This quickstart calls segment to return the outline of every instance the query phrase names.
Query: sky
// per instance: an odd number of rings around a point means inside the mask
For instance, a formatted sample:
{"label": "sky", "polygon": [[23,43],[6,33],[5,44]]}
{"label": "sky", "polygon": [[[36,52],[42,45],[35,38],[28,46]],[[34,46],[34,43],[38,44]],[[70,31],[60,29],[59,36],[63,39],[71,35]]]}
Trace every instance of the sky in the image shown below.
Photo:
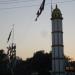
{"label": "sky", "polygon": [[[36,21],[35,23],[36,13],[37,12],[39,8],[41,3],[42,3],[42,0],[0,0],[0,49],[4,49],[6,53],[7,51],[6,47],[11,43],[12,38],[10,38],[10,40],[8,44],[6,43],[8,42],[6,42],[10,32],[12,28],[13,23],[15,25],[14,28],[14,40],[16,44],[17,48],[16,49],[17,56],[18,56],[24,59],[31,57],[32,57],[35,52],[40,50],[44,50],[46,52],[50,52],[51,50],[51,41],[52,43],[51,36],[51,19],[50,21],[51,15],[51,0],[46,0],[45,8],[44,10],[38,19],[37,23]],[[75,59],[75,20],[74,22],[75,18],[75,0],[54,0],[52,1],[53,3],[53,9],[54,9],[56,4],[57,4],[59,9],[61,10],[63,18],[64,18],[63,21],[64,43],[64,53],[66,56],[70,56],[71,58]]]}

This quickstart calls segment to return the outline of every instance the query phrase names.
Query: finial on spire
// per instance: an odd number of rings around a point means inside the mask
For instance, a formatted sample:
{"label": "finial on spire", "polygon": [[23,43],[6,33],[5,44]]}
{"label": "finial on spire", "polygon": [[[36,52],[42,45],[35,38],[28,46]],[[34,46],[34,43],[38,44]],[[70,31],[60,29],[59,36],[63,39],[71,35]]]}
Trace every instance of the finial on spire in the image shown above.
{"label": "finial on spire", "polygon": [[58,7],[56,3],[56,5],[56,10]]}

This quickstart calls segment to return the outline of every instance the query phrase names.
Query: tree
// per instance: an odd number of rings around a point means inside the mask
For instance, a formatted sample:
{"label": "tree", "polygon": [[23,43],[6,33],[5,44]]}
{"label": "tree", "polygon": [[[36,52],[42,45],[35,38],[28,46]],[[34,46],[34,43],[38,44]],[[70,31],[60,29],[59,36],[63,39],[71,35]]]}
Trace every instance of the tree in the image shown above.
{"label": "tree", "polygon": [[5,54],[3,49],[1,49],[0,52],[0,75],[8,75],[10,73],[9,70],[9,59],[7,54]]}

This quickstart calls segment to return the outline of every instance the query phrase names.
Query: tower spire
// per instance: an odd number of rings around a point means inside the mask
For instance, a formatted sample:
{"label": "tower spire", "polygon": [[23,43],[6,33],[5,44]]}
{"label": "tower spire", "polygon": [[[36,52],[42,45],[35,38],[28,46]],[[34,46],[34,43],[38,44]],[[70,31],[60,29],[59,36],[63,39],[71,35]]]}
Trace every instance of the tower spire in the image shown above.
{"label": "tower spire", "polygon": [[56,8],[58,8],[57,4],[56,3]]}

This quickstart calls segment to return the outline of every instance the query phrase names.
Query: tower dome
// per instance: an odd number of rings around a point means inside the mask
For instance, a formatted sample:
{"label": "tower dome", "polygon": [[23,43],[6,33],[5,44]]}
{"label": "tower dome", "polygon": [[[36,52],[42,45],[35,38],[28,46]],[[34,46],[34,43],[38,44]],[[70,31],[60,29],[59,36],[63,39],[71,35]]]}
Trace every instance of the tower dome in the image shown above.
{"label": "tower dome", "polygon": [[56,4],[56,8],[52,11],[52,16],[51,20],[56,19],[63,19],[62,16],[62,14],[60,10],[57,6]]}

